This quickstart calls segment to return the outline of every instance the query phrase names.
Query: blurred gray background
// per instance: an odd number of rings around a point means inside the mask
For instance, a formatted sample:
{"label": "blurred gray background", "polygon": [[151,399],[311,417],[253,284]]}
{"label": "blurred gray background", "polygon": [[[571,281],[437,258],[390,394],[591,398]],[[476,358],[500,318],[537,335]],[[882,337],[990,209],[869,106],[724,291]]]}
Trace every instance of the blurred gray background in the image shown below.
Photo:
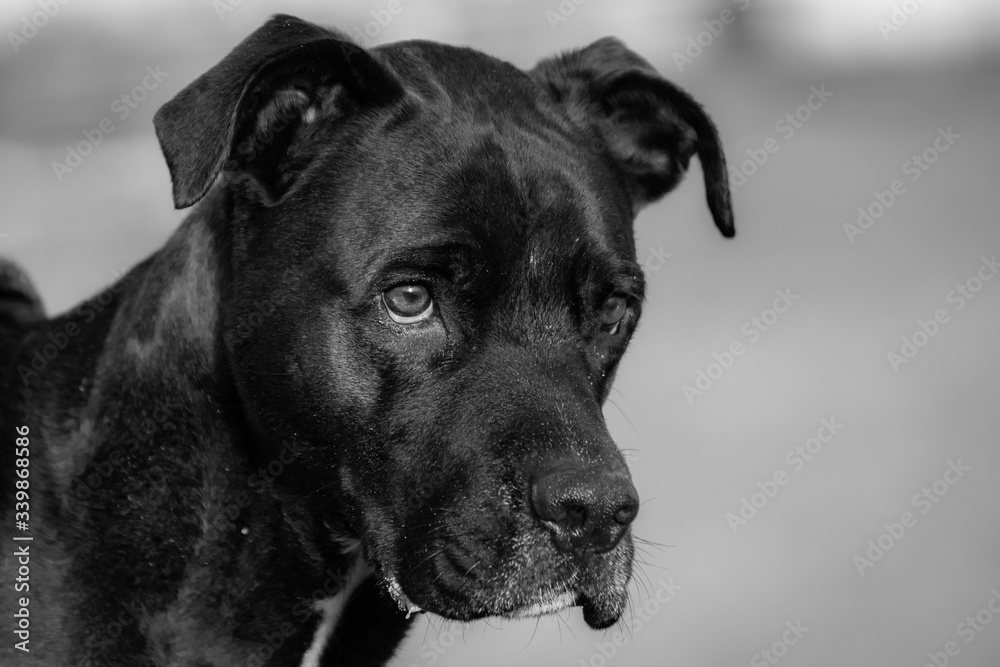
{"label": "blurred gray background", "polygon": [[[51,311],[60,311],[98,290],[163,243],[184,215],[172,210],[168,177],[150,123],[155,110],[274,12],[294,13],[376,43],[418,37],[471,45],[526,67],[554,52],[615,34],[702,102],[717,121],[730,161],[739,235],[724,242],[710,223],[698,166],[676,193],[640,214],[636,247],[648,270],[650,302],[606,410],[613,433],[627,452],[644,503],[636,526],[643,564],[633,587],[633,607],[623,625],[602,634],[586,629],[577,609],[535,622],[494,620],[464,626],[422,616],[394,666],[516,665],[675,666],[786,665],[999,665],[1000,661],[1000,283],[992,262],[1000,253],[1000,4],[992,0],[740,0],[712,2],[645,0],[451,1],[401,0],[401,12],[388,14],[388,0],[350,3],[314,2],[72,0],[42,22],[38,0],[0,5],[0,253],[22,262],[35,278]],[[68,172],[53,167],[106,119],[115,126]],[[125,109],[120,98],[142,82],[149,66],[163,79]],[[781,290],[792,305],[770,312]],[[730,360],[725,352],[737,341],[745,351]]]}

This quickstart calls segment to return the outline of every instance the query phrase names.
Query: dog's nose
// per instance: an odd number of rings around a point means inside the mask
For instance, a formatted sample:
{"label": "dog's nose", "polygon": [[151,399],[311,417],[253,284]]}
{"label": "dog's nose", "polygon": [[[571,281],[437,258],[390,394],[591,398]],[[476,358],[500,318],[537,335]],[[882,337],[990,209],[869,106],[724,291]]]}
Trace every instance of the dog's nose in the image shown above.
{"label": "dog's nose", "polygon": [[562,466],[549,469],[536,477],[531,484],[531,504],[537,516],[553,533],[557,547],[564,551],[577,553],[594,552],[599,553],[611,550],[621,539],[638,512],[638,495],[627,472],[592,471],[578,466]]}

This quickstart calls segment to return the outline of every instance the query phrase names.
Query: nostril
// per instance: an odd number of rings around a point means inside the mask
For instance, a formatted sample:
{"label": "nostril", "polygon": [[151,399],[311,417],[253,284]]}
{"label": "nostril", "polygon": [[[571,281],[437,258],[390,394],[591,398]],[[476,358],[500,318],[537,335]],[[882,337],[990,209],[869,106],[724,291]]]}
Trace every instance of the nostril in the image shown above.
{"label": "nostril", "polygon": [[570,466],[548,470],[531,482],[531,504],[536,516],[553,535],[556,546],[563,551],[577,553],[603,553],[614,548],[627,533],[638,512],[640,502],[628,476]]}
{"label": "nostril", "polygon": [[629,502],[616,510],[613,516],[614,520],[619,524],[626,526],[632,523],[636,517],[638,512],[638,503]]}
{"label": "nostril", "polygon": [[588,510],[586,506],[578,502],[568,501],[564,505],[567,526],[571,529],[580,528],[586,524],[588,517]]}

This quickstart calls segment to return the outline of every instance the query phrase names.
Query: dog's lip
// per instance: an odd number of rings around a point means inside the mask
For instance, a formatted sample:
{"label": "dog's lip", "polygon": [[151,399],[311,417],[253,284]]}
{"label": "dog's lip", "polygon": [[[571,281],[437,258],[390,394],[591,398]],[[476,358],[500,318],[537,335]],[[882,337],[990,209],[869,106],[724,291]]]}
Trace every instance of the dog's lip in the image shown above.
{"label": "dog's lip", "polygon": [[591,629],[602,630],[608,628],[619,620],[624,611],[626,603],[626,596],[612,595],[604,595],[594,598],[585,594],[580,596],[579,603],[582,608],[584,620]]}
{"label": "dog's lip", "polygon": [[554,613],[577,606],[583,607],[585,619],[591,627],[603,629],[614,623],[620,617],[623,604],[614,604],[613,600],[618,600],[618,595],[600,596],[606,604],[600,605],[594,602],[585,594],[567,587],[554,588],[533,601],[511,608],[480,609],[471,613],[456,613],[456,609],[445,611],[441,609],[426,609],[413,602],[406,593],[397,577],[392,575],[385,578],[385,585],[388,593],[409,619],[413,614],[432,612],[446,618],[467,621],[494,616],[515,619],[535,618]]}
{"label": "dog's lip", "polygon": [[566,591],[556,594],[549,599],[534,603],[526,607],[514,611],[504,615],[511,618],[532,618],[554,613],[558,612],[571,607],[578,606],[578,595],[569,591]]}
{"label": "dog's lip", "polygon": [[[408,617],[415,613],[424,612],[459,621],[470,621],[487,617],[534,618],[576,606],[581,606],[585,622],[593,629],[605,629],[619,620],[627,607],[632,551],[631,540],[623,540],[610,552],[591,555],[574,560],[554,549],[546,539],[528,540],[533,534],[527,532],[523,548],[516,549],[518,559],[484,560],[483,553],[467,554],[470,544],[442,542],[422,545],[423,550],[410,558],[419,558],[420,568],[406,567],[402,562],[380,568],[382,582],[391,597]],[[400,577],[400,566],[407,574]],[[479,576],[470,578],[474,569]]]}
{"label": "dog's lip", "polygon": [[406,618],[410,618],[414,614],[423,612],[424,610],[409,599],[403,590],[401,585],[395,576],[392,576],[387,579],[386,585],[389,594],[397,604],[401,611],[406,612]]}
{"label": "dog's lip", "polygon": [[[499,610],[493,613],[482,613],[481,617],[494,616],[501,616],[514,619],[525,618],[534,618],[558,612],[581,604],[579,594],[567,590],[552,593],[538,601],[510,610]],[[406,612],[407,618],[416,613],[423,613],[427,611],[411,601],[403,590],[401,585],[396,577],[392,577],[387,580],[386,586],[390,596],[395,600],[401,611]]]}

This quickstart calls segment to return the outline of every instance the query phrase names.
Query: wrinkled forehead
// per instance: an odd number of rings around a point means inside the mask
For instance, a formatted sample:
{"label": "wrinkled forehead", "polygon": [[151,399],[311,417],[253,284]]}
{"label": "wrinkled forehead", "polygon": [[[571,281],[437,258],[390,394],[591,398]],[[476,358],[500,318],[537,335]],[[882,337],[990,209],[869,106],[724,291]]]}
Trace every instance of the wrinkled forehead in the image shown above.
{"label": "wrinkled forehead", "polygon": [[355,270],[368,274],[414,250],[459,247],[471,251],[472,261],[502,259],[509,264],[521,258],[536,264],[556,266],[559,259],[583,252],[613,264],[634,260],[634,245],[629,205],[609,171],[564,136],[511,123],[471,122],[461,125],[453,121],[450,131],[429,141],[419,125],[407,132],[400,129],[393,152],[397,157],[368,177],[385,185],[375,208],[371,199],[356,202],[358,234],[351,234],[353,248],[343,248],[337,255],[356,258]]}
{"label": "wrinkled forehead", "polygon": [[478,52],[424,42],[393,44],[381,54],[406,82],[408,100],[389,123],[389,145],[368,153],[392,155],[382,176],[395,184],[393,193],[400,202],[385,212],[385,230],[399,247],[417,238],[427,242],[443,233],[460,239],[539,240],[548,248],[565,248],[566,243],[581,241],[627,257],[634,252],[631,227],[632,207],[601,151],[603,146],[574,124],[560,105],[522,70]]}

